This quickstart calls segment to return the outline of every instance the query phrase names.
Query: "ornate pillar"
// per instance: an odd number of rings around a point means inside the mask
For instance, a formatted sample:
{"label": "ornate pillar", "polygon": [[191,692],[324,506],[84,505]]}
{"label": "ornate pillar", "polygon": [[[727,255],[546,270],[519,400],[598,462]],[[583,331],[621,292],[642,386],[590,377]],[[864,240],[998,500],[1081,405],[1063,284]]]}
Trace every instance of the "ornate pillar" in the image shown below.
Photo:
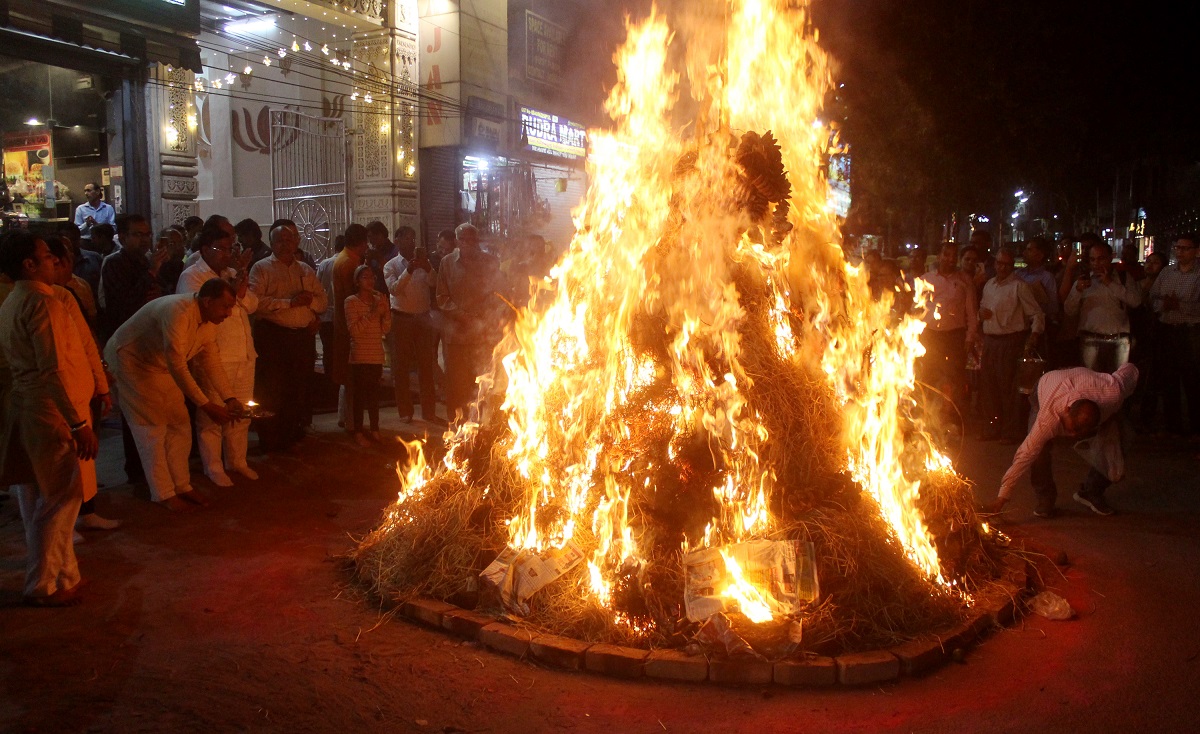
{"label": "ornate pillar", "polygon": [[415,2],[411,0],[394,0],[389,9],[389,28],[356,34],[353,39],[353,56],[359,82],[350,104],[353,110],[353,179],[352,220],[363,224],[378,218],[393,232],[400,226],[419,227],[417,153],[417,51]]}
{"label": "ornate pillar", "polygon": [[152,67],[146,92],[147,100],[148,165],[150,177],[151,223],[154,231],[181,222],[189,216],[198,214],[198,162],[196,144],[196,110],[194,106],[194,74],[188,70],[160,65]]}

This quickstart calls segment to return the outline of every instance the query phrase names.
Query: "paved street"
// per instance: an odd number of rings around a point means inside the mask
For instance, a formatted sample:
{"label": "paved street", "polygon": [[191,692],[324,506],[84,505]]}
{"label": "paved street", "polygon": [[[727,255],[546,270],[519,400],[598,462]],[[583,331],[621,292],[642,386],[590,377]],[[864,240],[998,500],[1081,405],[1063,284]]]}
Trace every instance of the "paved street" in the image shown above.
{"label": "paved street", "polygon": [[[1023,484],[1003,529],[1068,553],[1065,577],[1046,579],[1080,611],[1077,621],[1052,623],[1034,616],[992,636],[966,658],[923,678],[858,690],[801,691],[617,681],[591,675],[558,672],[495,654],[401,620],[383,618],[354,592],[340,557],[372,523],[396,490],[388,455],[353,448],[326,416],[318,419],[324,434],[308,440],[302,452],[257,461],[262,481],[217,491],[213,507],[178,517],[135,497],[123,486],[101,492],[101,511],[126,523],[114,533],[91,535],[77,550],[89,585],[85,605],[62,611],[18,607],[24,547],[13,501],[0,505],[0,731],[282,731],[657,732],[868,731],[1194,731],[1192,707],[1200,682],[1200,646],[1192,621],[1199,603],[1200,464],[1188,453],[1140,447],[1129,465],[1131,478],[1110,492],[1120,515],[1098,518],[1071,501],[1068,479],[1082,477],[1082,465],[1068,457],[1058,462],[1064,516],[1049,522],[1032,517],[1032,492]],[[989,499],[1014,447],[968,443],[959,464]],[[109,437],[100,482],[117,483],[119,438]]]}

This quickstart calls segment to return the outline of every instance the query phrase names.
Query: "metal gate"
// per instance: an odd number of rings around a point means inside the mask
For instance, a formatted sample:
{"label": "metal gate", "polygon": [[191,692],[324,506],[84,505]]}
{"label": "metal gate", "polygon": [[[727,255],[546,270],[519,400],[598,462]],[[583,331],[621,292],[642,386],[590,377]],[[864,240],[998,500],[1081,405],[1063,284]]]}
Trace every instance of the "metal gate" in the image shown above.
{"label": "metal gate", "polygon": [[333,239],[345,230],[349,222],[347,187],[347,156],[345,124],[341,119],[310,116],[291,110],[272,110],[270,114],[271,126],[271,157],[274,217],[295,220],[301,237],[300,245],[315,261],[333,255]]}

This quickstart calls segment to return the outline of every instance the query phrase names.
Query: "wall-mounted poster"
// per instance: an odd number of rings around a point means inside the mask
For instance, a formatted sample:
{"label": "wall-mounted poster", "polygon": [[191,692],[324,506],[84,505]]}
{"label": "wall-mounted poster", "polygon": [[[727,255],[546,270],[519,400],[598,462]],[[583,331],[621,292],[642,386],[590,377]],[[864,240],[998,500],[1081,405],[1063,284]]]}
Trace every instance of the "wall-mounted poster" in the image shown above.
{"label": "wall-mounted poster", "polygon": [[3,140],[3,154],[4,174],[13,203],[14,210],[20,211],[31,217],[40,217],[45,200],[44,169],[53,170],[51,137],[49,133],[16,132],[5,134]]}

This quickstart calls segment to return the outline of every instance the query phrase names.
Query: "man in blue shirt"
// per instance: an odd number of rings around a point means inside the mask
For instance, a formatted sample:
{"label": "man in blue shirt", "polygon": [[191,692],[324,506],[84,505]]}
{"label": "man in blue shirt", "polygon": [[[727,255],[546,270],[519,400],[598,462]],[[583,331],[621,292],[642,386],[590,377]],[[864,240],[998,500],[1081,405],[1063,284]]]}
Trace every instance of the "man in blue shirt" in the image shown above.
{"label": "man in blue shirt", "polygon": [[84,194],[87,201],[77,207],[74,219],[74,224],[79,227],[82,247],[89,250],[96,250],[92,243],[92,227],[96,224],[105,223],[115,227],[115,212],[112,206],[102,201],[103,193],[102,187],[95,183],[87,183],[84,188]]}

